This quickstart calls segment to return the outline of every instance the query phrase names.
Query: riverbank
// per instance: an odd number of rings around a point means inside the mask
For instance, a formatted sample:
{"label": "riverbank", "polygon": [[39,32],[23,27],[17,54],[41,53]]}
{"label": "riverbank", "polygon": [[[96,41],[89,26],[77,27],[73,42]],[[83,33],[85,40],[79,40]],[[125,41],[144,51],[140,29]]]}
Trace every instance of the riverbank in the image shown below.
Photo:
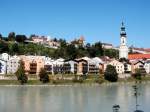
{"label": "riverbank", "polygon": [[[93,86],[108,85],[115,85],[130,84],[135,84],[135,81],[137,81],[133,78],[127,78],[125,79],[120,79],[116,82],[109,82],[103,79],[100,79],[99,81],[91,79],[92,80],[87,79],[78,81],[70,80],[50,80],[50,82],[46,83],[42,83],[41,81],[37,80],[27,80],[29,81],[22,86],[79,86],[77,85],[84,86]],[[21,86],[20,82],[17,80],[0,80],[0,86]],[[150,82],[150,77],[143,77],[141,81],[138,81],[144,84],[149,84]]]}

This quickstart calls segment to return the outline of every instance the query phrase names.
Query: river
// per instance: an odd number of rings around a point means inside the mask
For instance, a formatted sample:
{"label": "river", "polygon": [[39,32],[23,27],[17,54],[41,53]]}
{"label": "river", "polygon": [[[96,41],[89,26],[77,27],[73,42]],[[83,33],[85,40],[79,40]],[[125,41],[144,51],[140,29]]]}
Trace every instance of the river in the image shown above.
{"label": "river", "polygon": [[[28,86],[0,86],[0,112],[112,112],[112,106],[115,104],[119,104],[121,108],[120,107],[120,112],[133,112],[134,109],[135,111],[135,99],[133,95],[133,91],[132,84],[123,84],[117,85],[112,85],[90,86],[33,86],[35,87]],[[139,87],[140,95],[138,99],[138,101],[140,105],[139,109],[144,110],[144,112],[150,112],[150,84],[141,84]]]}

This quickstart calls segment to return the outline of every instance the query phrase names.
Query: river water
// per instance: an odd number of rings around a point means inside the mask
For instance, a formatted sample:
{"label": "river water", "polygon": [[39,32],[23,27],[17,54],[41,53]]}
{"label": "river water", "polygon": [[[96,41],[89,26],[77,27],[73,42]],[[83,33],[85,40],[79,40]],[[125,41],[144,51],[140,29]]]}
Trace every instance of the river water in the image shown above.
{"label": "river water", "polygon": [[[135,99],[133,95],[133,91],[132,86],[131,84],[122,84],[120,85],[112,85],[90,86],[40,86],[36,86],[32,87],[28,86],[0,86],[0,112],[112,112],[112,106],[115,104],[119,104],[121,108],[120,107],[120,112],[133,112],[135,109]],[[144,112],[150,112],[150,84],[143,84],[139,86],[140,95],[138,99],[138,101],[140,105],[139,109],[144,110]]]}

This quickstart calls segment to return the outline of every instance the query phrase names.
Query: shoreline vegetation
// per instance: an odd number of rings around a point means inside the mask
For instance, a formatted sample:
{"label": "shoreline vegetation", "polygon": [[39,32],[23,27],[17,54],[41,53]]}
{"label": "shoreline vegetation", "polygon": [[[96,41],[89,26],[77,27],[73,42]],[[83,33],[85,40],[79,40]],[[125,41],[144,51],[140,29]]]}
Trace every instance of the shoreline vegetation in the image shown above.
{"label": "shoreline vegetation", "polygon": [[74,79],[74,75],[69,75],[71,76],[67,75],[63,76],[62,75],[58,75],[54,76],[50,75],[49,76],[50,81],[46,83],[41,82],[37,77],[33,76],[29,77],[28,81],[26,82],[28,83],[21,84],[18,80],[11,76],[6,76],[8,77],[12,77],[9,79],[1,79],[0,82],[0,86],[22,86],[20,85],[27,86],[79,86],[77,85],[86,86],[94,86],[107,85],[124,84],[135,84],[136,80],[137,81],[144,84],[149,83],[150,83],[150,76],[141,77],[143,78],[140,80],[138,80],[132,77],[122,79],[118,79],[118,81],[116,82],[110,82],[104,79],[102,76],[98,75],[90,75],[85,78],[84,77],[80,78],[77,80]]}

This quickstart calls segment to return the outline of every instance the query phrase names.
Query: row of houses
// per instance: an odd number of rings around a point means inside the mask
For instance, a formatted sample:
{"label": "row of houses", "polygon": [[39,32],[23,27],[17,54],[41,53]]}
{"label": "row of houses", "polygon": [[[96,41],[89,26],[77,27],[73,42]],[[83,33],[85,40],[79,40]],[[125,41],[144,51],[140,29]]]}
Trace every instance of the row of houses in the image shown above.
{"label": "row of houses", "polygon": [[117,72],[121,78],[128,76],[130,76],[131,73],[134,73],[136,68],[144,68],[148,74],[149,72],[150,74],[150,60],[148,59],[137,59],[133,60],[133,59],[126,61],[121,61],[114,59],[109,59],[108,57],[104,57],[98,58],[100,57],[91,58],[85,57],[73,60],[66,60],[62,58],[56,59],[51,59],[50,57],[42,56],[31,56],[33,55],[28,56],[24,55],[16,56],[11,56],[6,53],[4,53],[0,55],[0,74],[14,74],[17,70],[19,66],[21,60],[23,61],[24,67],[26,74],[31,74],[38,75],[40,71],[41,68],[44,68],[48,73],[53,74],[58,74],[62,73],[67,74],[77,74],[81,75],[86,74],[84,75],[91,74],[100,74],[104,73],[106,68],[108,64],[115,66]]}
{"label": "row of houses", "polygon": [[46,71],[52,74],[65,73],[80,74],[95,73],[99,73],[99,71],[102,67],[103,63],[101,59],[97,57],[92,59],[86,57],[74,60],[66,60],[62,58],[56,59],[56,60],[49,58],[51,57],[41,56],[31,56],[33,55],[28,56],[24,55],[16,56],[11,56],[6,53],[4,53],[0,55],[0,74],[14,74],[17,70],[20,64],[21,59],[22,60],[24,65],[25,72],[28,74],[34,74],[38,75],[40,71],[41,68],[45,68]]}

